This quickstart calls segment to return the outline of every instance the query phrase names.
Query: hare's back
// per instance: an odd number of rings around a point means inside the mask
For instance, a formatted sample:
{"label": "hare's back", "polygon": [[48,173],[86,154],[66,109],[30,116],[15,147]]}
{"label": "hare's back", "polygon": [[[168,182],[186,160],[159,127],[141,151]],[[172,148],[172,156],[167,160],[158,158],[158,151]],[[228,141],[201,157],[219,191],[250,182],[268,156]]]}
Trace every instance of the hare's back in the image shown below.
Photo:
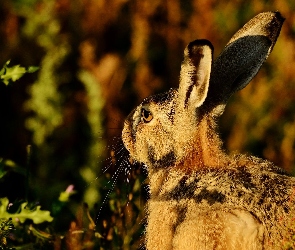
{"label": "hare's back", "polygon": [[283,240],[291,237],[286,230],[286,225],[292,220],[293,208],[292,194],[295,183],[295,178],[289,176],[281,169],[266,161],[253,157],[237,156],[227,168],[218,169],[214,168],[201,169],[190,173],[184,173],[179,170],[171,171],[162,183],[157,196],[152,196],[149,204],[150,222],[158,225],[162,223],[157,211],[167,210],[167,216],[171,216],[173,223],[173,244],[176,249],[224,249],[248,249],[262,249],[262,246],[271,246],[273,250]]}

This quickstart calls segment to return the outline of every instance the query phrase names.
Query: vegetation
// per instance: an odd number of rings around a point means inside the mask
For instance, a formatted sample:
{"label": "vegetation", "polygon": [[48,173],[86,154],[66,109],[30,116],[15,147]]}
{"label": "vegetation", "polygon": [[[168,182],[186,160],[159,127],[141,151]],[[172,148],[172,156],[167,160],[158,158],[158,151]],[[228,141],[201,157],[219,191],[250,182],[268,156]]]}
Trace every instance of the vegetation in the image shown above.
{"label": "vegetation", "polygon": [[292,1],[244,0],[229,1],[171,0],[146,1],[138,0],[85,0],[2,0],[0,8],[0,65],[5,65],[1,71],[0,96],[0,182],[0,246],[5,249],[137,249],[141,244],[144,223],[143,208],[147,195],[144,168],[129,163],[128,156],[119,139],[124,118],[135,105],[148,95],[177,86],[179,69],[183,50],[187,43],[197,38],[207,38],[214,44],[216,56],[234,32],[257,13],[270,10],[280,10],[286,19],[283,29],[273,52],[255,79],[247,88],[233,96],[223,117],[221,133],[225,141],[225,148],[231,151],[247,152],[273,161],[291,173],[295,172],[295,121],[294,117],[295,105],[295,54],[295,5]]}

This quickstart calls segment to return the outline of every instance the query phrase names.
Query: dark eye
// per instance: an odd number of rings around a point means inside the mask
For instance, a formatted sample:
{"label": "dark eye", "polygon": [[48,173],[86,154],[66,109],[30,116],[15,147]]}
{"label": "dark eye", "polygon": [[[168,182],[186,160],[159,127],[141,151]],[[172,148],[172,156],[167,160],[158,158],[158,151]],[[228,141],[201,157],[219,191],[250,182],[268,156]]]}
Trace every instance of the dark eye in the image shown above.
{"label": "dark eye", "polygon": [[153,116],[151,112],[143,108],[141,112],[141,120],[146,123],[150,122],[153,118]]}

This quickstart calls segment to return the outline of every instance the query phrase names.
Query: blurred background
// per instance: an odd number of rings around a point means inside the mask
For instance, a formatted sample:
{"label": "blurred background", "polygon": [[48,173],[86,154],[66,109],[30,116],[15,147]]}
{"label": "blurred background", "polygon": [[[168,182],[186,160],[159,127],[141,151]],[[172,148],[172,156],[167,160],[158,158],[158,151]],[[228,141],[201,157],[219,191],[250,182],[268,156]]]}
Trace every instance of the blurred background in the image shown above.
{"label": "blurred background", "polygon": [[[0,83],[0,158],[14,162],[5,166],[7,173],[0,180],[0,197],[8,197],[11,202],[26,200],[36,202],[53,214],[54,224],[48,226],[55,249],[116,249],[137,249],[141,244],[140,237],[143,231],[143,207],[147,196],[145,179],[146,175],[139,166],[130,166],[126,152],[121,143],[120,136],[124,117],[145,97],[177,86],[183,50],[190,41],[199,38],[209,39],[215,47],[215,56],[219,54],[230,38],[244,23],[260,12],[279,10],[286,19],[281,34],[271,55],[251,84],[231,98],[221,121],[220,133],[225,142],[224,148],[231,152],[248,153],[271,160],[291,173],[295,172],[295,41],[295,2],[288,0],[232,0],[70,0],[1,0],[0,11],[0,65],[4,65],[6,61],[11,60],[11,65],[20,64],[26,67],[33,65],[40,67],[39,71],[26,75],[17,82],[8,86]],[[84,228],[80,211],[89,212],[96,224],[95,232],[100,234],[89,238],[84,236],[71,243],[64,243],[55,235],[66,235],[71,228]],[[59,193],[74,185],[75,193],[65,208],[56,210]],[[93,243],[85,247],[86,242]],[[31,151],[26,150],[31,144]]]}

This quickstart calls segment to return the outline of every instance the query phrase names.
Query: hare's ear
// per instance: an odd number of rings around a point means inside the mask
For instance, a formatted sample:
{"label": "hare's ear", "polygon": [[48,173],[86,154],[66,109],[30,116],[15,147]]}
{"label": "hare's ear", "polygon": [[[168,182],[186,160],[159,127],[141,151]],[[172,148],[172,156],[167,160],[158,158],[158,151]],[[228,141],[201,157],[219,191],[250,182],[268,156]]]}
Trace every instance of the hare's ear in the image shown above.
{"label": "hare's ear", "polygon": [[221,54],[214,62],[212,68],[208,97],[204,106],[206,107],[207,111],[211,109],[217,115],[222,114],[225,105],[229,97],[235,92],[245,87],[249,82],[257,73],[261,66],[272,50],[275,44],[283,23],[284,19],[279,12],[266,12],[257,15],[247,23],[234,35]]}
{"label": "hare's ear", "polygon": [[184,51],[184,59],[181,66],[180,77],[180,83],[178,92],[179,94],[179,104],[184,108],[192,108],[194,109],[202,105],[207,95],[209,84],[212,61],[213,46],[209,41],[205,40],[195,40],[188,45]]}

